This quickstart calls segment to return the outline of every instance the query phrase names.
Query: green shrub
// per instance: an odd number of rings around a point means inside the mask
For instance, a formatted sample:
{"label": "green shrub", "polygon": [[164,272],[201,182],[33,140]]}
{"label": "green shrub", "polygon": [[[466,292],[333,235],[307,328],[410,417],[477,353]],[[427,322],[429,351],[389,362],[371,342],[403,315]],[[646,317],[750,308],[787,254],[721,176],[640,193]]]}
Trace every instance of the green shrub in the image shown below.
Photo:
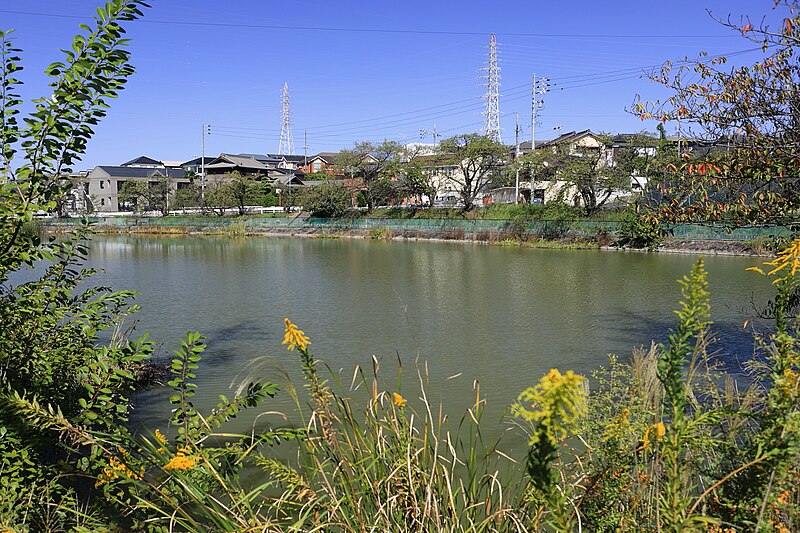
{"label": "green shrub", "polygon": [[342,217],[348,214],[352,205],[352,201],[349,193],[343,186],[336,184],[326,183],[314,186],[305,191],[301,201],[305,210],[309,211],[313,217],[330,218],[337,218]]}
{"label": "green shrub", "polygon": [[666,236],[666,232],[656,217],[649,215],[640,215],[630,210],[620,222],[619,229],[619,244],[623,246],[629,246],[634,248],[653,249],[657,248],[664,240]]}
{"label": "green shrub", "polygon": [[390,239],[392,235],[390,230],[385,227],[375,227],[369,229],[368,234],[369,239],[381,240]]}

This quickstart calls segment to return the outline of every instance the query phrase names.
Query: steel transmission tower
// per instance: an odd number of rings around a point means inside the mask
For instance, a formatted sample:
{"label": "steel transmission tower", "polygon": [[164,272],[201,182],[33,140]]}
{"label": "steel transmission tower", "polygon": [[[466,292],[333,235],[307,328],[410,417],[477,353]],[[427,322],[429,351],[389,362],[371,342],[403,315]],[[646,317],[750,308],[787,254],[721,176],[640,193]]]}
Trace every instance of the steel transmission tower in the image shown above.
{"label": "steel transmission tower", "polygon": [[282,90],[282,122],[278,155],[290,155],[294,152],[290,116],[289,99],[288,84],[285,82]]}
{"label": "steel transmission tower", "polygon": [[498,65],[497,46],[495,34],[491,34],[489,46],[489,60],[488,67],[485,69],[487,82],[485,95],[486,105],[484,113],[485,117],[485,121],[484,134],[497,142],[501,142],[500,127],[499,98],[500,76],[500,68]]}

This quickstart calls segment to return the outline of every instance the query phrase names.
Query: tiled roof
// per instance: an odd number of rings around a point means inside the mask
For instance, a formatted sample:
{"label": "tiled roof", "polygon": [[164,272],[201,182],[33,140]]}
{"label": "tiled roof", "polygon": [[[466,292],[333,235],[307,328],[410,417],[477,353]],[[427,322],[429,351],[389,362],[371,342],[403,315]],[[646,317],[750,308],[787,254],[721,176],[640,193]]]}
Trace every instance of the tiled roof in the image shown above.
{"label": "tiled roof", "polygon": [[146,178],[155,177],[184,178],[186,173],[183,169],[134,167],[118,166],[99,166],[95,168],[99,168],[112,177],[119,178]]}
{"label": "tiled roof", "polygon": [[263,163],[254,158],[252,155],[238,155],[223,153],[213,161],[216,161],[212,166],[221,163],[231,163],[236,166],[260,170],[266,170],[268,167]]}
{"label": "tiled roof", "polygon": [[317,158],[321,159],[327,164],[333,164],[335,159],[339,154],[338,152],[321,152],[317,154],[308,158],[310,160]]}
{"label": "tiled roof", "polygon": [[139,165],[157,165],[161,166],[162,162],[146,156],[140,156],[120,165],[120,166]]}

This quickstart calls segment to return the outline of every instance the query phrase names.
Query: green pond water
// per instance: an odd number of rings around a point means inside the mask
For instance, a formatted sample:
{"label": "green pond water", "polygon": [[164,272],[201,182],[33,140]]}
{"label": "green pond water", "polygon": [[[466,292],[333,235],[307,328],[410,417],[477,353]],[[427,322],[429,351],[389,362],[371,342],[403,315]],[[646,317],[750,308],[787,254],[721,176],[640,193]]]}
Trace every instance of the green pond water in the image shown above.
{"label": "green pond water", "polygon": [[[209,345],[200,367],[195,405],[205,411],[249,374],[280,383],[284,391],[301,384],[297,353],[281,347],[284,317],[289,317],[311,338],[313,351],[348,387],[358,365],[371,374],[373,357],[380,363],[381,390],[400,391],[415,404],[417,368],[428,377],[427,393],[433,402],[443,401],[454,414],[470,403],[476,380],[495,420],[519,393],[552,367],[587,374],[607,361],[607,354],[614,353],[625,359],[634,347],[665,340],[680,295],[676,280],[687,273],[699,256],[626,252],[521,249],[464,243],[405,242],[288,238],[160,238],[98,237],[91,242],[89,264],[102,269],[94,283],[138,290],[141,310],[127,325],[135,325],[135,333],[150,332],[164,358],[177,348],[179,339],[189,330],[205,333]],[[705,258],[712,295],[712,312],[719,356],[732,371],[753,352],[752,335],[742,327],[745,321],[761,326],[754,310],[772,295],[768,281],[744,269],[760,262],[755,258],[711,256]],[[156,387],[137,393],[134,421],[139,426],[162,427],[170,412],[166,389]],[[282,423],[279,415],[237,417],[230,429],[244,432],[256,422]],[[293,421],[293,403],[285,392],[257,411],[280,411]],[[402,364],[402,384],[396,377]]]}

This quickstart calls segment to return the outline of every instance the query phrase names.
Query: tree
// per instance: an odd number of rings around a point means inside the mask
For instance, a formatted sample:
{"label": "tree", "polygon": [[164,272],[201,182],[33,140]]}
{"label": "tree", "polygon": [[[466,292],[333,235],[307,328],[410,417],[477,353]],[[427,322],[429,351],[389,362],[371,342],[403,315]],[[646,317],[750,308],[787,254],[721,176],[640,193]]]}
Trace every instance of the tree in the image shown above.
{"label": "tree", "polygon": [[118,194],[118,205],[121,210],[131,210],[138,213],[147,209],[148,201],[148,187],[147,183],[141,180],[127,180],[122,185]]}
{"label": "tree", "polygon": [[325,183],[320,185],[309,187],[302,195],[302,202],[304,209],[310,212],[312,216],[316,217],[331,218],[336,218],[344,216],[348,214],[352,206],[352,199],[350,194],[343,185]]}
{"label": "tree", "polygon": [[558,196],[563,201],[582,208],[587,215],[595,213],[610,201],[632,192],[632,184],[635,180],[641,187],[652,177],[657,175],[668,153],[657,138],[646,133],[628,135],[598,135],[596,144],[573,144],[565,143],[531,151],[515,162],[514,166],[524,172],[533,172],[537,180],[554,182],[557,189]]}
{"label": "tree", "polygon": [[149,209],[156,210],[160,212],[163,217],[168,215],[174,193],[171,180],[167,177],[161,177],[154,181],[147,182],[147,205]]}
{"label": "tree", "polygon": [[223,176],[208,176],[206,180],[205,191],[205,207],[220,216],[225,214],[226,209],[233,207],[235,204],[226,180]]}
{"label": "tree", "polygon": [[238,170],[225,175],[226,182],[224,186],[227,190],[229,196],[241,217],[246,213],[246,207],[253,181],[250,176],[242,175]]}
{"label": "tree", "polygon": [[449,178],[457,185],[459,194],[466,210],[472,209],[478,194],[490,184],[495,181],[499,180],[507,153],[506,147],[486,136],[475,134],[462,134],[441,141],[437,151],[445,161],[457,167],[458,171]]}
{"label": "tree", "polygon": [[187,187],[179,188],[175,191],[172,204],[174,208],[183,209],[193,207],[197,207],[201,205],[201,190],[197,183],[192,182]]}
{"label": "tree", "polygon": [[[774,3],[774,12],[755,25],[749,17],[717,19],[719,23],[761,47],[761,57],[751,65],[728,67],[727,57],[711,57],[701,52],[699,61],[667,62],[650,78],[667,88],[672,95],[664,101],[644,102],[638,97],[633,109],[643,120],[655,119],[665,123],[678,123],[683,134],[703,139],[712,147],[709,154],[691,158],[687,154],[683,162],[671,166],[663,181],[655,184],[647,209],[667,222],[711,221],[720,220],[735,225],[751,223],[787,223],[800,208],[800,67],[796,59],[800,42],[800,2],[796,0],[779,0]],[[767,18],[779,20],[778,26],[766,24]]]}
{"label": "tree", "polygon": [[[42,241],[37,233],[24,230],[39,210],[51,211],[72,184],[63,178],[82,154],[96,124],[105,116],[109,99],[117,97],[133,70],[123,36],[125,22],[137,19],[146,3],[138,0],[113,0],[98,8],[93,25],[81,24],[82,32],[64,52],[64,59],[47,67],[45,73],[51,81],[47,96],[33,101],[32,110],[21,126],[17,119],[22,101],[17,92],[20,55],[8,32],[0,31],[0,262],[0,464],[3,499],[3,524],[18,524],[30,530],[72,529],[60,510],[85,508],[89,487],[82,481],[102,467],[106,453],[124,433],[130,405],[126,397],[133,388],[132,365],[150,353],[148,343],[130,342],[114,333],[101,340],[102,330],[115,331],[125,315],[134,310],[128,303],[133,293],[91,286],[86,281],[95,271],[77,265],[86,255],[85,241],[89,233],[88,220],[59,240]],[[88,446],[84,440],[53,429],[56,418],[64,426],[105,434],[105,446]],[[44,270],[40,277],[25,283],[15,281],[11,274],[35,263]],[[87,527],[92,528],[92,519],[87,512]]]}
{"label": "tree", "polygon": [[372,210],[376,206],[387,200],[387,192],[386,181],[397,176],[403,160],[404,148],[399,142],[385,140],[381,143],[363,142],[356,143],[352,149],[342,150],[336,158],[336,165],[342,173],[353,178],[359,178],[363,180],[364,186],[364,194],[368,210]]}
{"label": "tree", "polygon": [[429,197],[429,206],[432,208],[436,193],[433,182],[432,175],[425,170],[421,157],[421,149],[413,147],[407,147],[404,154],[398,177],[397,192],[412,202],[417,198],[421,200],[423,196]]}
{"label": "tree", "polygon": [[132,180],[128,180],[123,183],[118,195],[118,201],[121,209],[129,209],[138,213],[144,211],[158,210],[162,216],[167,216],[172,205],[172,200],[175,194],[172,188],[172,183],[170,179],[166,177],[161,177],[154,181]]}

